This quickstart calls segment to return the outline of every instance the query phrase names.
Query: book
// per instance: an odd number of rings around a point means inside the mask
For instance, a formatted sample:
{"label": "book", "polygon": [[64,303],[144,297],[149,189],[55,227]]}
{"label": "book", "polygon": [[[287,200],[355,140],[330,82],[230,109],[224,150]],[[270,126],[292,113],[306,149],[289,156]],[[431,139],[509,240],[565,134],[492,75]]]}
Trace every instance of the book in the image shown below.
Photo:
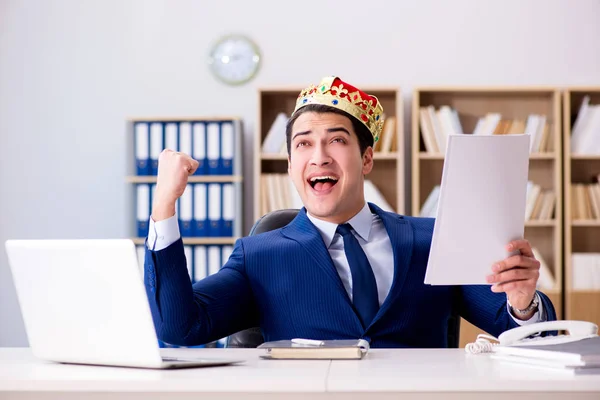
{"label": "book", "polygon": [[260,357],[266,359],[362,359],[367,353],[369,349],[369,343],[363,339],[353,339],[325,340],[319,341],[299,339],[266,342],[257,347],[266,351]]}

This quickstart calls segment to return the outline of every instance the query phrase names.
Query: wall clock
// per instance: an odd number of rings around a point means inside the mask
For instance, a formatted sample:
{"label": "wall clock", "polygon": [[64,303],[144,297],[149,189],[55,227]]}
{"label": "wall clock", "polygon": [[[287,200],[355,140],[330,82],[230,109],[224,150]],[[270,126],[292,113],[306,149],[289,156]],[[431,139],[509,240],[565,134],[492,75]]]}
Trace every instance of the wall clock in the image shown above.
{"label": "wall clock", "polygon": [[218,79],[227,84],[234,85],[239,85],[247,82],[255,76],[259,68],[261,61],[260,52],[257,45],[250,39],[243,35],[229,35],[219,39],[213,46],[210,52],[208,63],[211,70]]}

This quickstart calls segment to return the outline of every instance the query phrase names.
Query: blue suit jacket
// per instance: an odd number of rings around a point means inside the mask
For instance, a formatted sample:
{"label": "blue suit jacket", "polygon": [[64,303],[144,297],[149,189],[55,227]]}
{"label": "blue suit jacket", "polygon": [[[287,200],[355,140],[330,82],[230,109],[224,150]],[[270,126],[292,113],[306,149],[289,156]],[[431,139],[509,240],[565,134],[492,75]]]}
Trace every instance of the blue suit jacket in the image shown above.
{"label": "blue suit jacket", "polygon": [[[344,288],[321,236],[302,209],[294,220],[283,228],[237,240],[231,257],[219,272],[192,285],[188,273],[181,239],[161,251],[146,251],[145,272],[145,285],[157,333],[160,339],[168,343],[188,346],[206,343],[254,326],[260,326],[266,341],[299,337],[321,339],[364,338],[371,341],[371,347],[447,347],[447,326],[453,307],[468,321],[495,336],[517,325],[508,314],[505,293],[492,293],[489,286],[431,286],[423,284],[434,225],[434,219],[402,216],[384,211],[370,203],[370,210],[380,216],[391,240],[393,250],[394,278],[390,292],[370,326],[363,327]],[[550,300],[540,293],[548,321],[557,318]]]}

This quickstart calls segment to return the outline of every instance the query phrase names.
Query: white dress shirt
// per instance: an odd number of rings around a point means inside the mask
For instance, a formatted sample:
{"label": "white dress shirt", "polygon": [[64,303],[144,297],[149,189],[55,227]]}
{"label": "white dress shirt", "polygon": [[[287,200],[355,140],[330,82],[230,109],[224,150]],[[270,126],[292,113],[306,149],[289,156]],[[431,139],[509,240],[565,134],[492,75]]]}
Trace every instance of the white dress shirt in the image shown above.
{"label": "white dress shirt", "polygon": [[[347,222],[352,226],[354,234],[366,255],[373,270],[377,286],[379,303],[380,307],[390,291],[394,276],[393,252],[391,242],[382,220],[378,215],[372,213],[365,202],[364,208]],[[348,295],[352,301],[352,278],[349,265],[345,255],[342,235],[336,234],[337,224],[320,220],[307,212],[307,216],[320,233]],[[159,251],[169,246],[180,238],[180,233],[176,215],[156,223],[150,217],[147,246],[150,250]],[[534,323],[542,321],[543,306],[537,293],[539,304],[538,310],[529,320],[523,321],[515,318],[510,309],[510,305],[507,300],[507,307],[509,314],[517,324],[522,325]]]}

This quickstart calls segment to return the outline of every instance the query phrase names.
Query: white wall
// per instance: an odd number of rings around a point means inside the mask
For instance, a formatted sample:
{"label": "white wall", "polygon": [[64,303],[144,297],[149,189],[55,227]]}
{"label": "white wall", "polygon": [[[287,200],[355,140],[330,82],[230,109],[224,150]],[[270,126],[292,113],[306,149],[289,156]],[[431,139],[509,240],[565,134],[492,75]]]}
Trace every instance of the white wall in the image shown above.
{"label": "white wall", "polygon": [[[400,85],[408,95],[414,85],[453,84],[482,85],[522,84],[545,85],[600,84],[600,23],[600,0],[418,1],[389,1],[385,2],[305,0],[301,2],[226,0],[213,1],[171,0],[134,1],[116,0],[0,0],[0,243],[0,346],[19,346],[27,344],[3,245],[8,238],[99,238],[126,237],[130,217],[127,207],[125,118],[129,116],[230,114],[243,116],[246,126],[246,224],[251,223],[252,145],[256,112],[256,88],[265,85],[317,83],[322,76],[336,74],[356,85]],[[262,49],[264,64],[257,78],[246,86],[231,89],[215,81],[207,69],[205,59],[210,43],[224,33],[243,32],[253,37]]]}

